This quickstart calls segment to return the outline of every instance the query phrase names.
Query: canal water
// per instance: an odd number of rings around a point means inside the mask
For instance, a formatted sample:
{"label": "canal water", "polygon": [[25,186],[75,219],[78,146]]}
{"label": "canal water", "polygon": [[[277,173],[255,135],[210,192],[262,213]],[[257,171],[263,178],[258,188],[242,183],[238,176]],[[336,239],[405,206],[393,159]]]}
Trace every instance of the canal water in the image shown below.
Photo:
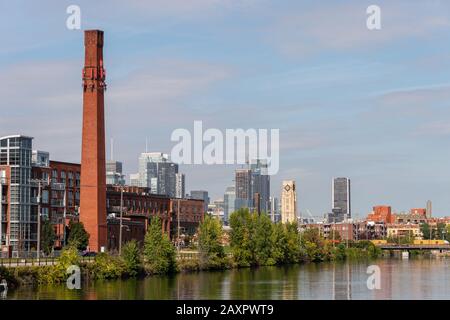
{"label": "canal water", "polygon": [[[83,285],[81,290],[69,290],[63,285],[54,286],[24,287],[8,292],[7,299],[296,299],[307,300],[324,299],[353,300],[382,299],[443,299],[450,300],[450,259],[432,259],[424,258],[407,260],[393,259],[384,259],[368,262],[356,262],[309,264],[281,267],[263,267],[255,269],[245,269],[210,272],[187,273],[170,276],[157,276],[140,279],[101,281]],[[371,265],[377,265],[380,269],[380,289],[368,290],[367,282],[369,275],[366,269]]]}

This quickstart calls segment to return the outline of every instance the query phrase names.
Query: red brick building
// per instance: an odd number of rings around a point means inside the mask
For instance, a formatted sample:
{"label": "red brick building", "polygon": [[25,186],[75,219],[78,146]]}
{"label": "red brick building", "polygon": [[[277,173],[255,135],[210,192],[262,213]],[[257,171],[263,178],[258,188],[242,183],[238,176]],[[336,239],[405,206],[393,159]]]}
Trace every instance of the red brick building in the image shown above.
{"label": "red brick building", "polygon": [[367,221],[387,223],[393,223],[394,219],[393,215],[392,214],[392,210],[390,206],[376,206],[374,207],[373,208],[373,212],[368,215],[367,217]]}

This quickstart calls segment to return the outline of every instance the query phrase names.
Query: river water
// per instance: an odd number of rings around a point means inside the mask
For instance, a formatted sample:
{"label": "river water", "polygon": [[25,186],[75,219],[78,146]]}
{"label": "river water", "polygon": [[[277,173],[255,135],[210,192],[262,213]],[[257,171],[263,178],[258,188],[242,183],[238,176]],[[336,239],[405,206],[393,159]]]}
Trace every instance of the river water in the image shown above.
{"label": "river water", "polygon": [[[303,300],[328,299],[348,299],[363,300],[374,299],[443,299],[450,300],[450,259],[432,259],[425,258],[408,260],[392,259],[384,259],[368,262],[356,262],[309,264],[281,267],[263,267],[255,269],[245,269],[210,272],[186,273],[169,276],[157,276],[140,279],[101,281],[83,285],[81,290],[69,290],[63,285],[54,286],[24,287],[8,292],[7,299],[299,299]],[[379,265],[381,289],[369,290],[367,284],[368,276],[367,269],[369,265]]]}

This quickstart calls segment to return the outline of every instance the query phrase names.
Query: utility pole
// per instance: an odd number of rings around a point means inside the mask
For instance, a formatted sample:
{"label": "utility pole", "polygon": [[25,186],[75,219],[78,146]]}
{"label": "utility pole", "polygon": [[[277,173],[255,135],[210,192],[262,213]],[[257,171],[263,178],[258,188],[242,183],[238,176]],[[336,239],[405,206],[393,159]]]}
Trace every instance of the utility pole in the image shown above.
{"label": "utility pole", "polygon": [[67,199],[66,192],[67,194],[66,187],[64,184],[64,189],[63,204],[64,208],[63,215],[63,242],[64,248],[66,245],[66,218],[67,210],[66,203]]}
{"label": "utility pole", "polygon": [[123,216],[123,193],[124,189],[122,185],[121,187],[120,200],[120,220],[119,237],[119,254],[121,254],[122,244],[122,232],[123,224],[122,220]]}
{"label": "utility pole", "polygon": [[40,255],[40,251],[41,239],[40,240],[41,232],[41,210],[42,190],[42,184],[48,182],[42,179],[32,179],[31,182],[36,183],[38,184],[38,188],[37,203],[38,208],[37,213],[37,258],[39,262]]}
{"label": "utility pole", "polygon": [[178,199],[177,203],[177,230],[178,228],[177,235],[177,247],[179,252],[180,250],[180,199]]}

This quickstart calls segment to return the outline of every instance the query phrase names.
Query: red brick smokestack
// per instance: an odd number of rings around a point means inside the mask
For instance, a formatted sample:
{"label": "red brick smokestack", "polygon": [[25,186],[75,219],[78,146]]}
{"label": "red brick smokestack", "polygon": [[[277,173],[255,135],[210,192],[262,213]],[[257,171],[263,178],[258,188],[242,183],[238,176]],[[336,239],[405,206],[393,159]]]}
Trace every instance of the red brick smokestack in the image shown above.
{"label": "red brick smokestack", "polygon": [[83,71],[83,119],[82,142],[81,180],[80,209],[80,220],[84,225],[90,236],[88,250],[99,252],[102,246],[106,249],[107,239],[106,216],[106,194],[105,139],[104,103],[105,79],[105,71],[103,67],[103,31],[97,30],[89,30],[85,32],[84,46],[85,44],[85,65]]}

